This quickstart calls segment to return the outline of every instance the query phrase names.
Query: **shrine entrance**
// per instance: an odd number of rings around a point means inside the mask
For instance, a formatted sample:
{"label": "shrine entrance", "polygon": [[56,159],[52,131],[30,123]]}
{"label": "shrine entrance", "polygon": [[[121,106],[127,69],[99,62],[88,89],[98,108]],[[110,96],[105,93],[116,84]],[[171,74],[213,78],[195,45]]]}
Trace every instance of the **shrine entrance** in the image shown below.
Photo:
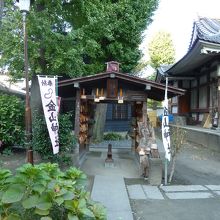
{"label": "shrine entrance", "polygon": [[[132,134],[130,135],[132,139],[132,149],[134,152],[138,145],[138,136],[140,136],[138,128],[138,123],[141,122],[146,121],[147,113],[147,99],[150,98],[161,102],[164,98],[165,85],[123,73],[119,73],[119,63],[111,61],[107,63],[107,67],[106,72],[84,77],[75,78],[61,81],[59,83],[59,95],[63,100],[71,99],[75,104],[74,130],[79,144],[78,154],[80,156],[89,150],[89,145],[92,134],[94,120],[94,113],[95,105],[101,103],[119,103],[117,104],[130,103],[132,106],[132,114],[131,127]],[[184,94],[184,90],[168,86],[168,97],[171,97]]]}
{"label": "shrine entrance", "polygon": [[[95,114],[96,108],[100,103],[95,100],[84,99],[84,97],[80,99],[80,111],[78,112],[79,116],[75,116],[75,120],[80,123],[79,124],[78,129],[79,129],[78,133],[79,153],[80,155],[89,150],[90,145],[93,133],[95,120]],[[123,99],[123,103],[126,104],[131,105],[131,117],[129,123],[129,127],[127,131],[126,130],[127,135],[131,138],[131,142],[130,146],[132,151],[135,151],[138,145],[139,139],[140,137],[138,123],[148,120],[145,118],[147,114],[147,102],[145,101],[129,101],[131,100],[125,101]],[[108,100],[107,102],[103,100],[102,103],[108,104],[109,103],[114,103],[114,104],[118,103],[118,101],[112,100]],[[115,121],[115,125],[116,127],[119,121]],[[112,133],[113,131],[114,133],[114,127],[113,129]],[[112,146],[113,148],[116,146]],[[122,105],[122,102],[121,104],[118,105]],[[111,142],[110,140],[109,143]]]}

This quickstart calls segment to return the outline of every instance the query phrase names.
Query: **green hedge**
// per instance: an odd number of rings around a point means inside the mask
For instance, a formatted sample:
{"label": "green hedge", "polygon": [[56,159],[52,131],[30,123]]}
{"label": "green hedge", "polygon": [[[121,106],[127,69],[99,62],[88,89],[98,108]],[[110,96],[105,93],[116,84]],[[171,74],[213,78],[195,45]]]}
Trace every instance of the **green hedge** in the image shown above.
{"label": "green hedge", "polygon": [[0,94],[0,139],[4,144],[6,146],[11,146],[23,144],[24,136],[24,110],[25,112],[24,105],[25,105],[23,100],[13,95],[8,95],[1,93]]}
{"label": "green hedge", "polygon": [[53,155],[51,143],[49,135],[47,128],[45,119],[43,115],[35,114],[34,118],[33,129],[33,136],[32,141],[33,149],[39,153],[43,159],[47,160],[48,159],[52,162],[62,163],[66,163],[67,164],[70,162],[71,158],[70,154],[72,153],[76,145],[76,139],[72,132],[73,131],[72,126],[72,124],[70,120],[71,116],[70,114],[61,114],[58,116],[59,124],[59,143],[60,147],[59,154]]}
{"label": "green hedge", "polygon": [[104,140],[113,140],[111,141],[123,140],[123,139],[122,135],[121,135],[117,133],[112,132],[110,133],[104,134]]}

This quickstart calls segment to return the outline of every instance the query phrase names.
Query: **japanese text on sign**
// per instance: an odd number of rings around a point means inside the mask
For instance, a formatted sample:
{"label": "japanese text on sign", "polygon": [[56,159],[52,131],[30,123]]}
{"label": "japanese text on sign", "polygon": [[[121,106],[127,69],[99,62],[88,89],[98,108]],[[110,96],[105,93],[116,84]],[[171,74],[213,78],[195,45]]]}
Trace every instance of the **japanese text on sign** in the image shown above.
{"label": "japanese text on sign", "polygon": [[162,138],[165,151],[165,155],[166,159],[168,159],[170,161],[171,152],[170,145],[170,132],[169,121],[168,104],[168,103],[166,99],[164,106],[164,108],[162,120]]}
{"label": "japanese text on sign", "polygon": [[39,83],[41,96],[44,113],[45,118],[52,146],[53,150],[53,154],[57,154],[59,151],[59,139],[58,134],[59,128],[57,110],[56,97],[55,80],[57,80],[53,77],[44,77],[38,76],[38,81]]}

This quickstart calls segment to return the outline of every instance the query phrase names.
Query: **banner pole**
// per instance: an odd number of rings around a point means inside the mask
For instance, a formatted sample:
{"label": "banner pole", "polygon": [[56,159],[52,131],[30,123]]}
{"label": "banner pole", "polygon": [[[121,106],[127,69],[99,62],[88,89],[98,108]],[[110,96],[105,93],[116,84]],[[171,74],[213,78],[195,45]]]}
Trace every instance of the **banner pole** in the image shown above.
{"label": "banner pole", "polygon": [[58,107],[58,78],[56,76],[55,78],[55,87],[56,97],[56,101],[57,103],[56,103]]}
{"label": "banner pole", "polygon": [[[167,164],[168,166],[167,162],[167,158],[165,158],[165,185],[167,185],[167,166],[168,168]],[[166,84],[165,95],[165,99],[167,102],[167,91],[168,83],[168,79],[166,76]]]}
{"label": "banner pole", "polygon": [[166,158],[165,159],[165,185],[167,185],[167,166],[168,168],[167,164],[168,166],[167,162],[168,162]]}
{"label": "banner pole", "polygon": [[167,96],[168,84],[168,77],[166,77],[166,81],[165,92],[165,100],[167,100]]}

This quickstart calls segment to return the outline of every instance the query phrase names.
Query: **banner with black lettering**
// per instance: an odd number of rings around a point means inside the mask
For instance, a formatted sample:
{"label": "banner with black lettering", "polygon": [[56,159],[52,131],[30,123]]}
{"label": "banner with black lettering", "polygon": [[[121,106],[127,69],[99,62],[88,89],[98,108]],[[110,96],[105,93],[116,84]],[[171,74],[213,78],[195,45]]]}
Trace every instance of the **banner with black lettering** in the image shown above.
{"label": "banner with black lettering", "polygon": [[56,97],[56,79],[55,77],[47,76],[38,76],[38,80],[40,89],[42,104],[45,118],[50,138],[53,150],[53,154],[57,154],[59,151],[59,138],[58,133],[59,129],[58,118],[58,114],[57,116],[58,109]]}
{"label": "banner with black lettering", "polygon": [[167,94],[168,80],[166,77],[166,84],[165,93],[164,106],[162,120],[162,138],[165,151],[165,157],[169,162],[171,158],[170,141],[170,135],[169,118],[168,103]]}

